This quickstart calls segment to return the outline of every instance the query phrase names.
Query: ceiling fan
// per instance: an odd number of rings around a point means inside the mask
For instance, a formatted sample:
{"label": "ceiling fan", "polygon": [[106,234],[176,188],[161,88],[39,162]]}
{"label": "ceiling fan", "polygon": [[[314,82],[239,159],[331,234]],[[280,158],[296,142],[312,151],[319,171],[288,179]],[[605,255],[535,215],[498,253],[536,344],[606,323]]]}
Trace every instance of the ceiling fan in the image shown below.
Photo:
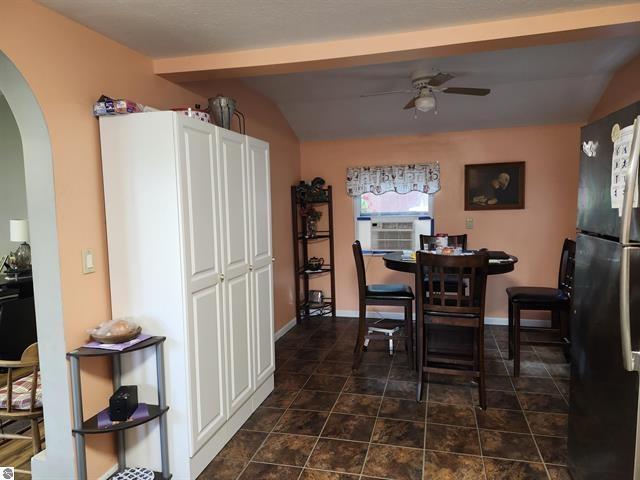
{"label": "ceiling fan", "polygon": [[414,94],[414,97],[404,107],[405,110],[410,109],[415,109],[416,111],[427,112],[433,110],[437,115],[437,105],[435,93],[456,94],[478,96],[485,96],[489,94],[491,90],[484,88],[450,87],[438,88],[455,77],[452,74],[439,72],[434,74],[422,71],[417,71],[412,76],[412,89],[370,93],[361,95],[361,97],[366,97],[401,93]]}

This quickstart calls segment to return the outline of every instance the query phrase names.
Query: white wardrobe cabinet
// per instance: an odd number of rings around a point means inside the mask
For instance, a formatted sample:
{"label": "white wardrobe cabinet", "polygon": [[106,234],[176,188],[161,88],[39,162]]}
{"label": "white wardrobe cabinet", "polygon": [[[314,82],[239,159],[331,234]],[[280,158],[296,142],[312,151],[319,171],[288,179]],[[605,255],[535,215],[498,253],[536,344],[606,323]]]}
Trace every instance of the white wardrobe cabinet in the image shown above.
{"label": "white wardrobe cabinet", "polygon": [[[272,390],[275,366],[273,330],[274,326],[269,151],[268,143],[171,112],[155,112],[100,118],[100,124],[113,317],[131,316],[142,324],[144,332],[166,336],[165,364],[167,375],[168,428],[171,472],[177,480],[195,479]],[[155,426],[145,426],[129,433],[126,442],[128,463],[154,467],[159,461]],[[138,368],[125,369],[125,384],[138,384],[141,401],[151,401],[156,380],[148,358],[135,353],[127,360]]]}

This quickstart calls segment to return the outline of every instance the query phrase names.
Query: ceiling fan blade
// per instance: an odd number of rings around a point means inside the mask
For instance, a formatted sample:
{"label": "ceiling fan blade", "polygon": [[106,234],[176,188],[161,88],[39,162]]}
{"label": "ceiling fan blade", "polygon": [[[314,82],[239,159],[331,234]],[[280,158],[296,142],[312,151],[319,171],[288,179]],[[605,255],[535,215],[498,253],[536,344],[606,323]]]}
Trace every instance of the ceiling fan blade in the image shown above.
{"label": "ceiling fan blade", "polygon": [[398,90],[394,91],[376,92],[373,93],[365,94],[360,95],[361,98],[366,97],[376,96],[392,94],[404,93],[405,94],[410,93],[414,93],[414,90]]}
{"label": "ceiling fan blade", "polygon": [[478,88],[454,87],[449,87],[441,91],[442,93],[455,94],[469,95],[478,96],[484,96],[488,95],[491,91],[490,89]]}
{"label": "ceiling fan blade", "polygon": [[438,73],[429,80],[428,83],[430,86],[434,86],[437,87],[454,78],[454,76],[450,74],[446,73]]}
{"label": "ceiling fan blade", "polygon": [[413,97],[415,98],[411,99],[403,109],[411,109],[415,107],[415,101],[417,97]]}

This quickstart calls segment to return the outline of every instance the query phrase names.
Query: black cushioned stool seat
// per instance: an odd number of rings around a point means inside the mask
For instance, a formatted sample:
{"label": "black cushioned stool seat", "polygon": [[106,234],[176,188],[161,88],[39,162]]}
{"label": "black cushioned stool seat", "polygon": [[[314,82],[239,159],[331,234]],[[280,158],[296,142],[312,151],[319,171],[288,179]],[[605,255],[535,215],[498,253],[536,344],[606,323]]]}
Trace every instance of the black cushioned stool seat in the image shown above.
{"label": "black cushioned stool seat", "polygon": [[536,303],[537,302],[543,303],[558,302],[567,302],[569,299],[568,293],[558,288],[536,287],[511,287],[506,289],[510,302]]}
{"label": "black cushioned stool seat", "polygon": [[410,286],[402,284],[374,284],[370,285],[367,285],[367,289],[366,293],[367,297],[397,297],[414,298],[413,292]]}

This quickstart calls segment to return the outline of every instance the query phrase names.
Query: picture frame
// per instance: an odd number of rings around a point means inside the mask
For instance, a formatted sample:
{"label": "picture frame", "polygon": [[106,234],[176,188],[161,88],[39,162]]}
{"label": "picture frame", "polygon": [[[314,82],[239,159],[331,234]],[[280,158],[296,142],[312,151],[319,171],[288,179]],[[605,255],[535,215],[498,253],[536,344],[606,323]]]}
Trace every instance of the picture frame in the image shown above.
{"label": "picture frame", "polygon": [[464,199],[465,211],[502,210],[525,209],[525,162],[500,162],[496,163],[465,164]]}

